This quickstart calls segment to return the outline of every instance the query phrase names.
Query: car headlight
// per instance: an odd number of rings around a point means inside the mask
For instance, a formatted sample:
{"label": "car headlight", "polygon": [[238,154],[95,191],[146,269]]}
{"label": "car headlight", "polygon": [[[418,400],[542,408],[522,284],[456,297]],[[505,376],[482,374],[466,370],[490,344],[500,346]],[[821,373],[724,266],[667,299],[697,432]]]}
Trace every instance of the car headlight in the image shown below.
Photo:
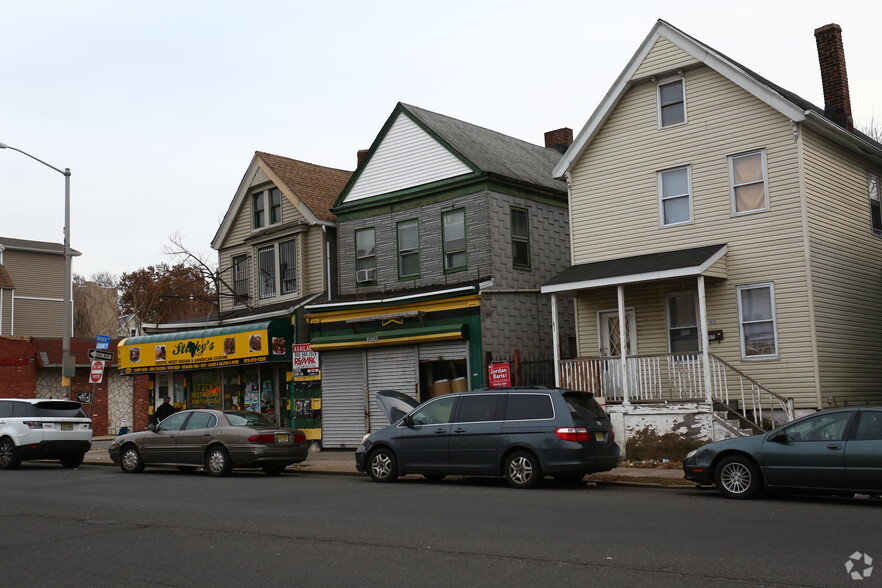
{"label": "car headlight", "polygon": [[361,443],[362,444],[363,444],[367,443],[370,439],[370,435],[369,433],[364,435],[362,440]]}
{"label": "car headlight", "polygon": [[695,450],[691,450],[686,456],[686,459],[689,459],[695,456],[698,450],[697,449],[693,449]]}

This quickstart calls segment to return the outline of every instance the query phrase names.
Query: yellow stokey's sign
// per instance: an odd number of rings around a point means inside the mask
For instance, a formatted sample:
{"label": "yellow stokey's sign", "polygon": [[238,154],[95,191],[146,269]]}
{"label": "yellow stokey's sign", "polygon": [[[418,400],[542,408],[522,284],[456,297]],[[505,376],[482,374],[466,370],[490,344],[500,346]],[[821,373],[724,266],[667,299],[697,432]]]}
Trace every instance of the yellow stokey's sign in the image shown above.
{"label": "yellow stokey's sign", "polygon": [[282,361],[291,356],[285,333],[269,328],[270,324],[261,323],[267,328],[237,332],[227,332],[223,329],[212,329],[188,333],[182,332],[164,336],[147,336],[124,339],[118,346],[119,368],[122,373],[128,374],[210,368],[271,361]]}

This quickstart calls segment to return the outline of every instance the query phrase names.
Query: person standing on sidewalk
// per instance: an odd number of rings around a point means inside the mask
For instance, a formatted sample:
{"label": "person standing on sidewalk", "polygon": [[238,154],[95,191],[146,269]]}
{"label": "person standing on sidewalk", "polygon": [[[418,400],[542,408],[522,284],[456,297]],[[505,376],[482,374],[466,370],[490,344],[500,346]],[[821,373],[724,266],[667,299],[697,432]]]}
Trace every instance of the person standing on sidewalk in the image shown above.
{"label": "person standing on sidewalk", "polygon": [[156,424],[158,424],[163,420],[172,414],[176,412],[176,408],[170,403],[170,396],[165,396],[162,404],[157,407],[153,415],[156,420]]}

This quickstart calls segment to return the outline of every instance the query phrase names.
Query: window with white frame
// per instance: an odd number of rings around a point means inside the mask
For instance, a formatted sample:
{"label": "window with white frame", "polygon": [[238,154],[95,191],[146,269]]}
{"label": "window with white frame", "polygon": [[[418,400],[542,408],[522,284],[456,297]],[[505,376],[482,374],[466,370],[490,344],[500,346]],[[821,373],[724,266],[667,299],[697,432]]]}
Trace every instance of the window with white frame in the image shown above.
{"label": "window with white frame", "polygon": [[691,186],[691,175],[689,166],[672,169],[658,172],[658,186],[660,205],[660,225],[669,226],[687,223],[692,221]]}
{"label": "window with white frame", "polygon": [[766,210],[769,208],[768,197],[765,153],[764,149],[752,152],[729,156],[730,189],[732,204],[732,214],[736,215]]}
{"label": "window with white frame", "polygon": [[741,333],[741,342],[742,358],[747,359],[760,359],[777,358],[778,354],[776,317],[775,310],[774,289],[771,283],[741,286],[737,288],[739,318]]}
{"label": "window with white frame", "polygon": [[683,78],[657,85],[657,95],[659,127],[668,127],[678,125],[686,122],[685,94],[684,83]]}
{"label": "window with white frame", "polygon": [[668,293],[667,298],[668,332],[669,351],[674,354],[700,351],[700,343],[697,304],[697,293],[691,292]]}
{"label": "window with white frame", "polygon": [[258,256],[258,279],[259,277],[258,289],[259,298],[264,299],[276,296],[276,291],[275,250],[275,246],[261,247],[257,250]]}
{"label": "window with white frame", "polygon": [[282,200],[281,191],[277,188],[270,188],[252,194],[252,223],[253,229],[258,229],[277,224],[281,222],[282,218]]}
{"label": "window with white frame", "polygon": [[282,295],[294,293],[297,291],[297,283],[296,276],[297,264],[296,257],[297,253],[295,240],[290,240],[279,243],[279,264],[280,290]]}
{"label": "window with white frame", "polygon": [[233,288],[233,305],[237,306],[246,304],[248,299],[248,260],[247,255],[237,255],[232,258],[231,264],[231,268]]}
{"label": "window with white frame", "polygon": [[871,222],[872,232],[878,235],[882,235],[882,201],[880,201],[880,185],[879,176],[871,172],[868,175],[868,192],[870,208]]}
{"label": "window with white frame", "polygon": [[417,277],[420,273],[419,244],[419,222],[415,219],[399,222],[397,226],[398,258],[398,274],[400,279]]}

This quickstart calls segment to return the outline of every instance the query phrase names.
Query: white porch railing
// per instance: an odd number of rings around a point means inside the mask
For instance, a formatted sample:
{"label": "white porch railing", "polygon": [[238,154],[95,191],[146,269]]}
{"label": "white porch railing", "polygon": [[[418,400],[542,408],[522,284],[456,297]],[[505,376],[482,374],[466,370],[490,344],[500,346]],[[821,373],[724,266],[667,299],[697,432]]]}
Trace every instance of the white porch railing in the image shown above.
{"label": "white porch railing", "polygon": [[[560,361],[561,387],[587,391],[603,397],[609,402],[624,402],[623,375],[628,378],[628,403],[706,401],[704,362],[700,353],[637,355],[625,358],[626,370],[621,369],[621,358],[603,357],[585,357]],[[773,392],[725,361],[711,354],[709,363],[711,400],[722,404],[745,420],[765,430],[793,419],[793,402]]]}

